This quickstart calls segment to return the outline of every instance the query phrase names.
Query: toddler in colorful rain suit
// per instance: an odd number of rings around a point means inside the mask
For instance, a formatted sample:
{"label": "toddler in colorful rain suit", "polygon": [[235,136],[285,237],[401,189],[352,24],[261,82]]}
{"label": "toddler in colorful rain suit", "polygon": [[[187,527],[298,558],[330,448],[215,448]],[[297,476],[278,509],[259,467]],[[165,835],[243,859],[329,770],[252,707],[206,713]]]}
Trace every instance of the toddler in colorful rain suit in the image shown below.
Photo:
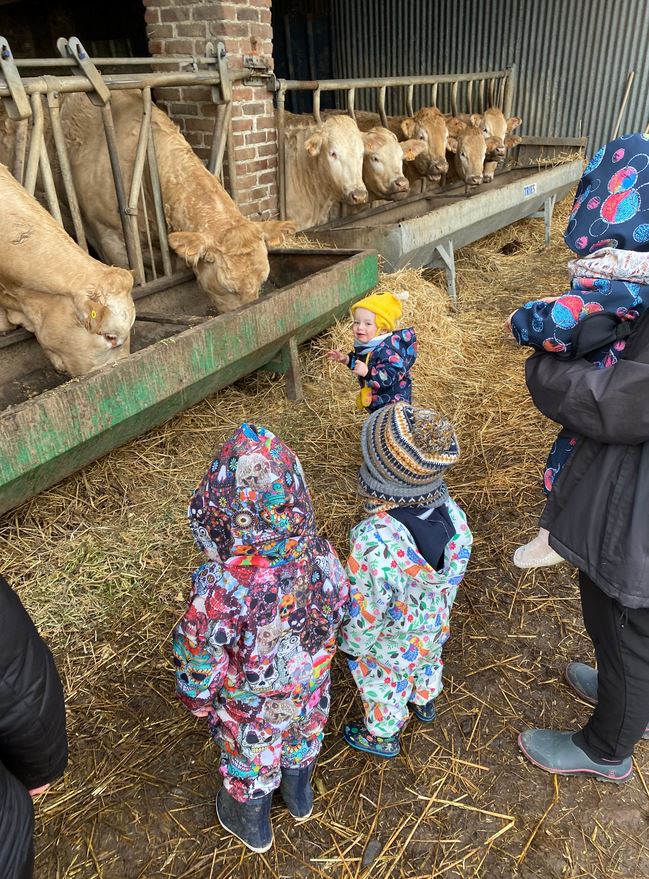
{"label": "toddler in colorful rain suit", "polygon": [[[618,319],[620,324],[634,322],[649,306],[649,142],[649,136],[632,134],[617,138],[597,151],[586,168],[578,187],[564,238],[566,245],[581,258],[568,262],[571,289],[560,296],[531,301],[511,314],[506,324],[517,343],[566,359],[576,355],[576,342],[584,338],[584,329],[591,316],[604,313]],[[554,565],[564,560],[548,544],[548,530],[541,528],[537,537],[514,552],[514,563],[521,568]],[[563,430],[552,446],[543,474],[543,488],[547,497],[568,460],[577,440],[573,432]],[[629,327],[619,327],[602,347],[594,347],[581,353],[597,368],[607,368],[615,365],[625,347]]]}
{"label": "toddler in colorful rain suit", "polygon": [[354,350],[347,354],[340,351],[331,351],[327,354],[331,360],[347,365],[358,378],[360,389],[357,398],[357,409],[373,412],[386,405],[400,401],[411,402],[412,386],[410,371],[415,362],[417,351],[417,339],[413,328],[397,330],[397,323],[402,313],[402,302],[409,298],[406,291],[395,294],[387,292],[371,294],[358,302],[352,307],[354,342]]}
{"label": "toddler in colorful rain suit", "polygon": [[394,757],[400,752],[399,734],[408,717],[408,703],[422,722],[435,720],[434,701],[442,690],[442,648],[449,635],[449,616],[469,559],[472,536],[462,510],[449,496],[441,475],[460,455],[452,424],[432,411],[398,403],[373,413],[362,427],[361,442],[363,461],[357,487],[369,516],[350,532],[351,552],[347,565],[351,597],[339,638],[340,647],[348,656],[348,665],[361,694],[365,715],[364,720],[344,726],[345,741],[355,748],[384,757]]}
{"label": "toddler in colorful rain suit", "polygon": [[182,703],[195,714],[208,716],[212,735],[221,750],[220,771],[224,780],[215,802],[220,823],[255,852],[266,851],[272,844],[270,813],[272,794],[277,787],[292,815],[301,820],[311,813],[313,798],[310,779],[329,713],[330,666],[336,647],[336,636],[348,594],[348,581],[331,544],[317,535],[312,504],[298,457],[269,430],[244,423],[226,442],[191,499],[188,514],[195,539],[211,560],[195,570],[188,609],[173,633],[177,691]]}

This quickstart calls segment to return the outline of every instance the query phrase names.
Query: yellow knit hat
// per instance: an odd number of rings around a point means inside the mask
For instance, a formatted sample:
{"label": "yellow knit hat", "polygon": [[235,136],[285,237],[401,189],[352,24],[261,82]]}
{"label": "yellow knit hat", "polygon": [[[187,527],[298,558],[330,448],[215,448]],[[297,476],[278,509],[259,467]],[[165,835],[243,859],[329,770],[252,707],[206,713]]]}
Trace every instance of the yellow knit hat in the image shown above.
{"label": "yellow knit hat", "polygon": [[378,331],[389,332],[394,331],[402,314],[402,302],[408,299],[408,294],[405,290],[397,293],[383,292],[373,293],[357,302],[351,307],[352,317],[356,308],[364,308],[375,314]]}

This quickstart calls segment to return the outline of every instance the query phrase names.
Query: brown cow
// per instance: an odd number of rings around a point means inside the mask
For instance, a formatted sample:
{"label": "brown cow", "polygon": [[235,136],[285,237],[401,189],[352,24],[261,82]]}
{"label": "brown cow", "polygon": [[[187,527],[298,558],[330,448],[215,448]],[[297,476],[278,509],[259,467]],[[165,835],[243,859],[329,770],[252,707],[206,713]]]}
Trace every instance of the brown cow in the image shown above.
{"label": "brown cow", "polygon": [[518,145],[521,141],[521,137],[510,133],[522,123],[521,117],[514,116],[507,119],[499,108],[491,107],[482,115],[479,125],[486,140],[494,137],[498,142],[494,150],[487,153],[486,160],[483,171],[483,182],[492,182],[498,162],[505,158],[506,150]]}
{"label": "brown cow", "polygon": [[[254,222],[244,218],[217,178],[206,169],[170,118],[154,105],[152,109],[152,128],[171,247],[193,268],[202,289],[221,311],[230,311],[256,299],[269,273],[268,247],[282,242],[285,235],[295,231],[294,223],[281,221]],[[126,266],[127,262],[109,160],[100,113],[84,93],[65,96],[60,114],[87,235],[106,261]],[[129,189],[143,107],[140,93],[135,91],[113,92],[111,102],[125,185]],[[144,251],[145,240],[143,229],[141,234]],[[149,217],[154,208],[148,204]]]}
{"label": "brown cow", "polygon": [[131,273],[120,268],[106,266],[92,258],[77,245],[43,207],[18,184],[6,167],[0,164],[0,200],[3,206],[0,216],[0,329],[7,330],[19,324],[33,332],[56,369],[74,376],[111,363],[128,353],[130,330],[136,317],[131,293],[133,281]]}
{"label": "brown cow", "polygon": [[[413,116],[387,117],[388,127],[400,141],[420,141],[424,147],[414,160],[405,166],[405,173],[410,183],[423,178],[437,183],[449,168],[446,153],[448,134],[445,118],[436,106],[420,108]],[[359,112],[356,117],[361,130],[365,130],[380,123],[378,114]]]}
{"label": "brown cow", "polygon": [[362,176],[365,147],[361,133],[353,119],[345,115],[333,115],[326,118],[319,124],[287,114],[286,147],[286,213],[297,225],[298,231],[325,223],[335,203],[358,205],[367,203],[368,195]]}
{"label": "brown cow", "polygon": [[466,187],[478,185],[483,182],[483,167],[488,149],[494,149],[497,141],[493,138],[485,139],[481,130],[477,125],[479,117],[475,115],[468,117],[468,122],[459,117],[447,117],[446,122],[449,132],[448,151],[453,154],[453,167],[448,180],[459,179],[463,181]]}

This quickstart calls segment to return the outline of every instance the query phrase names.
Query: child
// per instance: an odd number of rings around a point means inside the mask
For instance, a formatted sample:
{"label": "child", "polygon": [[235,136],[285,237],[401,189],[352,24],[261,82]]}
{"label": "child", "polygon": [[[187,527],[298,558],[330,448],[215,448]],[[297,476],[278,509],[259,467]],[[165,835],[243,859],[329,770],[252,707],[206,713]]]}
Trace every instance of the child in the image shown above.
{"label": "child", "polygon": [[[569,357],[577,333],[588,315],[601,312],[616,316],[622,321],[634,321],[649,305],[649,262],[645,251],[649,250],[649,138],[638,133],[618,138],[600,149],[592,158],[581,179],[564,238],[567,245],[583,258],[569,262],[572,289],[563,295],[529,302],[510,316],[506,325],[518,344]],[[526,545],[516,548],[513,561],[518,567],[525,568],[554,565],[564,560],[549,546],[547,529],[539,529],[538,535]],[[544,472],[544,493],[549,495],[578,438],[568,431],[561,431],[550,452]],[[597,368],[614,366],[625,346],[624,338],[620,338],[585,355]]]}
{"label": "child", "polygon": [[331,360],[347,365],[358,378],[360,388],[355,407],[373,412],[388,404],[400,401],[411,402],[411,384],[410,371],[416,359],[417,347],[416,335],[413,328],[395,330],[402,313],[402,302],[408,299],[408,292],[397,293],[374,293],[357,302],[352,309],[354,342],[354,350],[348,354],[340,351],[329,351],[328,356]]}
{"label": "child", "polygon": [[434,412],[400,403],[385,407],[367,418],[361,433],[362,463],[357,490],[364,499],[368,517],[351,531],[351,554],[346,567],[350,578],[351,599],[338,639],[361,695],[365,714],[364,720],[346,724],[343,737],[350,746],[382,757],[393,758],[400,752],[399,735],[408,717],[408,703],[422,723],[435,720],[435,700],[442,688],[442,648],[449,635],[449,614],[469,559],[472,539],[464,513],[449,496],[441,475],[460,455],[451,423]]}
{"label": "child", "polygon": [[298,457],[268,429],[244,423],[225,443],[191,500],[188,513],[194,537],[210,560],[194,572],[189,608],[173,633],[178,697],[193,714],[208,717],[211,734],[221,749],[220,770],[224,780],[216,799],[217,816],[222,826],[255,852],[264,852],[273,844],[270,810],[273,791],[278,788],[292,816],[301,821],[312,813],[313,797],[310,780],[329,712],[330,664],[336,648],[336,637],[348,591],[347,579],[333,548],[316,533],[313,507]]}

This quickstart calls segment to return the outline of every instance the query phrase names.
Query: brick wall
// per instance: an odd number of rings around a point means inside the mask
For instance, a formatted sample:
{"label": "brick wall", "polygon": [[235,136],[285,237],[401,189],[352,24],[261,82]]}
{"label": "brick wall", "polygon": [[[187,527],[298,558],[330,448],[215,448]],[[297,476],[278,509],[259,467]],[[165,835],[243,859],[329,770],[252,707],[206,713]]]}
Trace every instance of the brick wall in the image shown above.
{"label": "brick wall", "polygon": [[[225,3],[214,0],[143,0],[150,54],[182,54],[205,55],[205,42],[222,40],[225,45],[230,69],[243,66],[243,54],[259,55],[272,64],[271,0],[231,0]],[[277,136],[271,93],[263,86],[249,86],[236,83],[233,88],[233,112],[232,123],[239,205],[242,213],[254,219],[266,219],[277,214]],[[164,89],[164,99],[168,112],[177,123],[199,156],[204,159],[208,158],[215,109],[209,97],[209,88]]]}

